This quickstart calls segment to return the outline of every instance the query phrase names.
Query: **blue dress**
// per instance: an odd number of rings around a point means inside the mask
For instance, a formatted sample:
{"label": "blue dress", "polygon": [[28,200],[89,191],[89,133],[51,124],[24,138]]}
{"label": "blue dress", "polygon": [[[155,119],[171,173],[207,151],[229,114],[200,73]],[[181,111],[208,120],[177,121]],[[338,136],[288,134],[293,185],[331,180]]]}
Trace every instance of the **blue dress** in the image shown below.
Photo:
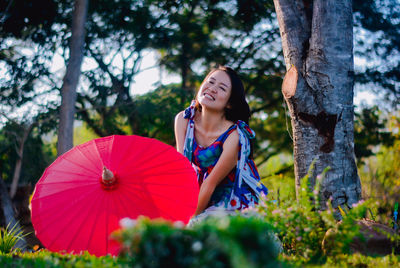
{"label": "blue dress", "polygon": [[239,137],[239,141],[240,149],[238,157],[238,163],[234,169],[219,183],[213,193],[208,205],[208,209],[219,208],[226,210],[240,210],[245,208],[252,207],[258,204],[260,194],[268,195],[268,190],[260,181],[260,177],[253,160],[249,158],[250,150],[249,138],[254,138],[254,132],[242,121],[238,121],[230,127],[210,145],[206,147],[199,146],[194,137],[194,107],[193,104],[185,110],[185,116],[189,121],[188,127],[186,133],[184,154],[191,162],[197,173],[199,187],[206,180],[222,154],[224,142],[231,133],[238,129]]}

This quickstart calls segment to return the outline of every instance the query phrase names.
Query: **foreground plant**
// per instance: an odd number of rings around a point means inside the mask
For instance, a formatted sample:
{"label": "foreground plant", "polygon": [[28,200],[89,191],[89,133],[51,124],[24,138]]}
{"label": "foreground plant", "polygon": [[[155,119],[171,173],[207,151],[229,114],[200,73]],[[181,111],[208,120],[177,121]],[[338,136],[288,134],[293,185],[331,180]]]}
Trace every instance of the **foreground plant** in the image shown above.
{"label": "foreground plant", "polygon": [[140,218],[128,227],[114,234],[114,235],[122,244],[121,258],[128,260],[133,267],[259,267],[280,267],[277,258],[279,253],[274,241],[274,237],[271,233],[269,224],[257,217],[229,216],[218,218],[210,218],[189,228],[185,227],[182,223],[172,223],[161,220],[151,220],[147,218]]}
{"label": "foreground plant", "polygon": [[[329,202],[326,204],[320,204],[320,184],[324,177],[324,173],[318,176],[313,191],[306,176],[302,182],[297,202],[282,202],[278,205],[265,197],[261,200],[260,205],[254,210],[261,215],[266,222],[269,223],[282,242],[285,255],[294,257],[298,261],[302,263],[312,262],[313,263],[324,263],[327,255],[336,254],[347,254],[351,253],[351,245],[356,238],[360,241],[364,241],[364,237],[360,231],[359,225],[356,224],[357,220],[364,218],[371,202],[361,202],[354,205],[352,209],[341,208],[342,211],[346,211],[339,224],[338,219],[340,209],[333,209]],[[322,243],[329,229],[330,239],[326,241],[324,249]],[[333,239],[336,243],[331,243]]]}
{"label": "foreground plant", "polygon": [[8,253],[12,252],[16,250],[15,246],[17,242],[27,235],[28,234],[24,234],[22,228],[18,225],[20,224],[16,223],[11,227],[10,228],[10,223],[5,227],[7,228],[1,228],[0,231],[0,252],[3,253]]}
{"label": "foreground plant", "polygon": [[129,268],[130,266],[118,258],[109,255],[105,256],[97,257],[86,252],[78,254],[63,253],[51,252],[45,249],[41,249],[40,251],[32,252],[20,252],[18,251],[6,254],[0,253],[0,267],[4,268],[25,267],[52,268],[69,268],[73,267],[86,268],[90,268],[94,267],[99,268]]}

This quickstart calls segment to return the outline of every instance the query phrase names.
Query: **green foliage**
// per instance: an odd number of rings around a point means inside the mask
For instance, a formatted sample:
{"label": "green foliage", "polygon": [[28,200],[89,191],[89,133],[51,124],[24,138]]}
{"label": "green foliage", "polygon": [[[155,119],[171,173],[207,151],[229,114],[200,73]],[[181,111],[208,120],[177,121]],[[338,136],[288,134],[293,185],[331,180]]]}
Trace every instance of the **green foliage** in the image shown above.
{"label": "green foliage", "polygon": [[88,128],[86,124],[82,122],[82,125],[74,128],[74,135],[73,142],[74,140],[74,145],[78,145],[89,141],[96,138],[100,138],[89,128]]}
{"label": "green foliage", "polygon": [[363,64],[356,72],[356,82],[360,83],[380,96],[384,95],[387,102],[381,102],[381,107],[388,106],[398,110],[400,103],[399,93],[400,89],[399,83],[400,69],[398,57],[400,50],[400,29],[398,19],[400,15],[400,11],[398,8],[400,1],[398,0],[385,1],[365,0],[352,0],[355,35],[355,54],[369,64]]}
{"label": "green foliage", "polygon": [[359,162],[363,158],[368,157],[374,154],[372,150],[376,146],[381,144],[387,146],[392,146],[394,139],[392,133],[386,130],[387,120],[385,119],[377,106],[369,107],[364,107],[361,112],[355,114],[356,117],[354,129],[354,135],[355,143],[354,148],[356,156]]}
{"label": "green foliage", "polygon": [[263,157],[261,156],[255,159],[261,179],[261,182],[269,189],[268,198],[271,200],[275,200],[279,205],[283,199],[286,203],[292,202],[296,202],[296,195],[295,184],[293,174],[293,157],[286,154],[279,154],[277,155],[271,156],[268,160],[260,164],[257,164],[258,161],[262,161]]}
{"label": "green foliage", "polygon": [[395,139],[392,145],[378,147],[376,151],[376,155],[365,159],[363,164],[359,168],[359,172],[363,189],[363,195],[365,199],[370,199],[375,200],[377,204],[374,209],[370,210],[376,215],[376,220],[388,225],[392,225],[393,212],[395,203],[400,201],[400,131],[400,119],[399,114],[394,114],[389,118],[388,127]]}
{"label": "green foliage", "polygon": [[[36,183],[36,182],[42,174],[45,168],[50,164],[54,157],[42,140],[41,135],[34,129],[25,142],[21,175],[19,182],[24,183]],[[0,170],[1,176],[7,184],[10,184],[13,177],[16,160],[19,158],[17,151],[20,141],[23,135],[23,131],[20,125],[19,125],[14,122],[8,122],[0,131]]]}
{"label": "green foliage", "polygon": [[[26,253],[16,252],[12,254],[8,254],[0,253],[0,266],[5,268],[12,267],[36,267],[40,268],[73,267],[88,267],[111,268],[115,267],[122,268],[132,267],[132,263],[127,262],[123,258],[119,258],[108,256],[98,257],[85,253],[80,255],[53,253],[46,250],[40,250],[42,251],[31,253]],[[396,267],[400,266],[400,256],[396,255],[389,255],[382,257],[376,257],[366,256],[359,254],[338,254],[338,255],[328,257],[325,263],[316,265],[317,264],[305,264],[290,256],[282,255],[280,259],[286,261],[286,266],[291,267],[336,267],[340,268],[345,267]]]}
{"label": "green foliage", "polygon": [[328,268],[333,267],[341,268],[354,267],[375,267],[379,268],[394,267],[400,267],[400,255],[389,255],[382,257],[375,257],[358,254],[346,255],[348,254],[340,254],[333,257],[329,257],[324,265],[319,267],[324,267]]}
{"label": "green foliage", "polygon": [[372,256],[367,256],[357,253],[355,254],[339,254],[332,256],[327,257],[325,262],[316,264],[309,263],[305,264],[304,262],[300,261],[292,256],[281,256],[281,259],[292,265],[294,267],[310,267],[333,268],[368,267],[384,268],[391,267],[400,267],[400,255],[396,255],[378,256],[380,257]]}
{"label": "green foliage", "polygon": [[[43,98],[38,102],[37,96],[43,94],[48,94],[49,87],[42,85],[48,83],[48,81],[53,79],[53,75],[49,70],[52,63],[52,58],[56,49],[57,31],[53,27],[64,12],[58,9],[58,5],[60,1],[48,0],[28,1],[30,0],[23,0],[19,1],[0,1],[0,62],[2,74],[0,80],[0,100],[2,113],[10,110],[14,111],[20,107],[27,104],[31,104],[28,109],[32,108],[32,102],[43,103]],[[41,93],[34,92],[40,82]],[[46,106],[50,107],[53,102],[49,100]],[[40,110],[46,110],[41,107]]]}
{"label": "green foliage", "polygon": [[0,231],[0,253],[8,253],[13,252],[16,250],[15,246],[19,239],[24,239],[22,238],[28,234],[24,234],[22,228],[16,223],[12,226],[10,226],[10,222],[6,227],[7,228],[1,228]]}
{"label": "green foliage", "polygon": [[[254,209],[263,216],[264,220],[272,226],[275,233],[277,233],[283,244],[284,253],[297,262],[306,263],[318,263],[324,261],[326,254],[349,254],[352,241],[356,237],[363,239],[355,221],[365,216],[367,208],[371,205],[369,201],[362,204],[358,204],[345,215],[339,225],[334,215],[337,213],[329,204],[322,204],[328,210],[321,210],[322,206],[319,202],[319,184],[323,178],[323,174],[316,183],[314,190],[312,192],[307,177],[302,179],[298,201],[282,202],[278,207],[277,203],[267,199],[262,200],[260,206]],[[334,234],[334,245],[327,243],[325,249],[322,248],[322,242],[328,229]]]}
{"label": "green foliage", "polygon": [[0,254],[0,267],[28,267],[49,268],[66,267],[70,268],[75,267],[97,267],[101,268],[124,267],[129,267],[123,260],[110,256],[97,257],[88,253],[87,252],[79,255],[69,254],[65,254],[50,252],[46,250],[41,250],[41,251],[30,253],[28,252],[24,253],[20,252],[16,252],[12,254]]}
{"label": "green foliage", "polygon": [[294,201],[290,203],[283,203],[278,207],[275,202],[272,202],[268,200],[263,200],[261,206],[257,208],[257,212],[261,213],[267,222],[271,224],[275,233],[277,233],[283,244],[285,254],[291,255],[295,255],[306,260],[320,258],[322,254],[321,244],[326,231],[330,227],[334,226],[335,221],[331,212],[324,212],[318,211],[307,199],[306,202],[301,202],[303,205]]}
{"label": "green foliage", "polygon": [[227,217],[221,218],[212,218],[197,224],[190,228],[184,228],[183,223],[172,223],[161,220],[152,221],[147,218],[139,218],[132,227],[126,228],[113,235],[123,244],[121,257],[127,260],[133,267],[275,267],[279,264],[276,260],[278,252],[271,234],[269,224],[257,218],[246,218],[239,216]]}
{"label": "green foliage", "polygon": [[175,144],[174,131],[174,119],[175,115],[189,106],[191,99],[186,97],[187,101],[182,101],[182,97],[186,92],[176,85],[172,85],[168,86],[162,86],[150,92],[135,98],[136,114],[138,119],[137,130],[135,134],[148,137],[155,138],[169,144]]}

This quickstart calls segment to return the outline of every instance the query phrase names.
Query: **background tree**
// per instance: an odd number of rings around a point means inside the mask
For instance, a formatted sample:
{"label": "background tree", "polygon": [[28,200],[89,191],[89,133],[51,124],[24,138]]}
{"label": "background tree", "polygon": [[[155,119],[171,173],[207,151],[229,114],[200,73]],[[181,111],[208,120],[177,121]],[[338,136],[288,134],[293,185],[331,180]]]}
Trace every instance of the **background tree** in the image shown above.
{"label": "background tree", "polygon": [[355,144],[355,153],[357,160],[361,162],[366,158],[375,154],[373,151],[375,147],[379,145],[388,146],[392,146],[395,138],[391,132],[387,130],[388,121],[376,105],[371,107],[365,107],[359,112],[355,114],[355,140],[357,141]]}
{"label": "background tree", "polygon": [[[11,189],[11,194],[15,194],[18,183],[37,179],[48,162],[44,161],[42,151],[43,142],[39,134],[32,135],[32,129],[37,108],[33,103],[55,89],[46,88],[53,76],[49,70],[51,63],[51,59],[55,49],[56,33],[52,28],[57,16],[57,4],[51,0],[41,0],[37,1],[0,1],[0,101],[1,105],[0,112],[0,171],[2,208],[5,224],[14,225],[19,216],[15,209],[7,189],[7,182],[12,184]],[[52,108],[52,101],[47,101],[46,106],[46,111]],[[43,89],[39,92],[35,91],[40,83]],[[26,116],[18,117],[18,113]],[[23,247],[20,242],[16,246]],[[40,106],[44,102],[38,102]]]}
{"label": "background tree", "polygon": [[[264,176],[271,176],[263,180],[277,190],[276,181],[292,186],[292,162],[289,156],[292,152],[288,118],[280,88],[286,67],[283,61],[279,30],[272,0],[241,1],[219,0],[178,1],[144,0],[98,0],[95,4],[89,5],[82,74],[77,90],[78,97],[75,106],[80,124],[78,128],[100,136],[115,134],[134,134],[153,137],[173,145],[173,116],[187,106],[207,71],[216,64],[226,64],[236,69],[244,81],[252,114],[251,126],[257,133],[255,153],[257,163]],[[0,93],[1,111],[20,122],[34,122],[36,114],[40,114],[39,122],[26,140],[19,183],[35,183],[45,168],[55,158],[54,139],[58,117],[54,115],[60,105],[60,90],[66,66],[69,60],[69,45],[73,0],[42,0],[32,1],[0,1]],[[386,99],[397,100],[389,89],[398,87],[395,77],[398,60],[398,47],[396,42],[398,34],[398,8],[395,1],[353,1],[354,12],[355,56],[362,61],[356,69],[356,88],[388,93]],[[355,148],[356,156],[368,161],[367,155],[379,152],[387,131],[381,111],[373,110],[359,111],[357,116]],[[19,138],[23,133],[10,121],[1,116],[0,145],[1,172],[6,183],[11,184],[14,173],[17,156],[15,135],[8,135],[12,130]],[[138,74],[142,69],[142,60],[149,52],[154,53],[158,60],[154,67],[162,69],[167,75],[178,74],[182,82],[163,85],[160,81],[154,90],[140,96],[136,96]],[[311,24],[313,15],[311,1],[302,1],[307,4],[306,18]],[[66,64],[56,71],[52,64],[60,56]],[[20,114],[30,110],[28,121],[21,120]],[[46,122],[43,118],[53,118]],[[276,175],[274,183],[271,177]],[[384,106],[390,109],[386,102]]]}
{"label": "background tree", "polygon": [[[180,109],[185,107],[195,95],[195,91],[209,70],[217,64],[224,64],[232,67],[239,73],[243,80],[249,97],[253,119],[250,123],[257,133],[256,155],[259,155],[260,162],[277,152],[291,150],[288,140],[289,136],[284,134],[286,130],[285,123],[285,117],[282,112],[282,99],[279,88],[281,77],[285,69],[280,57],[281,49],[279,42],[279,31],[274,14],[274,8],[271,0],[264,1],[183,1],[179,3],[168,1],[153,1],[152,3],[161,17],[161,21],[166,21],[163,29],[167,34],[165,39],[152,41],[159,54],[159,64],[169,72],[179,74],[181,78],[181,83],[175,90],[181,92]],[[268,136],[269,143],[264,142]]]}
{"label": "background tree", "polygon": [[281,33],[283,50],[287,69],[294,65],[291,72],[298,72],[298,80],[295,85],[287,90],[283,86],[283,93],[290,111],[294,142],[294,156],[296,187],[298,192],[301,179],[307,175],[312,164],[314,165],[310,179],[313,186],[317,175],[323,172],[325,168],[330,167],[321,186],[322,203],[330,197],[334,208],[346,204],[350,206],[361,198],[361,187],[354,156],[353,116],[354,118],[353,97],[354,72],[353,67],[353,41],[352,0],[334,1],[329,0],[299,1],[274,0]]}
{"label": "background tree", "polygon": [[380,108],[392,109],[397,110],[400,104],[400,26],[399,20],[400,16],[400,0],[381,0],[377,1],[371,0],[353,0],[353,14],[355,26],[355,55],[362,60],[363,64],[356,69],[356,82],[359,83],[360,87],[373,92],[377,95],[380,103]]}
{"label": "background tree", "polygon": [[[88,17],[88,26],[85,49],[86,60],[94,63],[94,67],[83,71],[84,78],[82,87],[78,94],[77,108],[78,112],[78,118],[82,120],[99,136],[105,136],[113,134],[130,134],[138,132],[140,121],[137,117],[135,103],[133,97],[135,90],[132,86],[141,66],[144,50],[149,47],[152,38],[159,34],[163,34],[159,29],[157,14],[151,13],[148,1],[125,1],[99,1],[94,5],[90,6]],[[110,10],[114,10],[112,15],[110,17]],[[121,7],[116,9],[115,5]]]}
{"label": "background tree", "polygon": [[65,75],[61,89],[61,93],[62,99],[60,109],[60,116],[58,132],[58,141],[57,150],[59,156],[73,147],[73,126],[75,114],[76,90],[81,72],[81,66],[83,55],[83,51],[85,36],[85,28],[88,0],[76,0],[74,6],[74,11],[73,13],[71,34],[69,50],[69,55],[70,55]]}

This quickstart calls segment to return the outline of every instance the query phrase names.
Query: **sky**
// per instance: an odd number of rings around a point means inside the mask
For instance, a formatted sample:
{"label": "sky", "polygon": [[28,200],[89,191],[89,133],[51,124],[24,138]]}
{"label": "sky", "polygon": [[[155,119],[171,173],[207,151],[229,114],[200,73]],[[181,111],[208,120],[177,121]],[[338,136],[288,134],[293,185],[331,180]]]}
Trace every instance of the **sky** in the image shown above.
{"label": "sky", "polygon": [[[160,74],[160,70],[157,68],[152,68],[138,74],[135,79],[135,83],[133,84],[132,89],[134,94],[143,94],[157,87],[153,86],[159,81]],[[366,91],[362,91],[355,88],[354,103],[358,108],[363,103],[369,105],[373,104],[376,97],[373,93]],[[151,52],[146,55],[143,61],[142,66],[143,69],[156,65],[156,54]],[[175,74],[168,74],[164,71],[161,75],[162,75],[162,80],[161,80],[163,84],[174,83],[180,82],[180,77]],[[355,64],[363,64],[362,59],[355,58]]]}
{"label": "sky", "polygon": [[[144,71],[135,76],[135,81],[131,88],[133,95],[139,95],[144,94],[156,88],[156,84],[160,81],[160,69],[157,67],[150,68],[157,65],[156,56],[155,52],[146,52],[141,67]],[[354,104],[358,106],[364,102],[370,105],[374,103],[375,95],[367,91],[361,91],[356,88],[354,100]],[[180,76],[176,74],[167,73],[166,71],[161,71],[161,84],[180,83]],[[355,64],[358,65],[364,64],[361,59],[355,58]],[[87,66],[83,66],[82,69],[89,68],[93,67]]]}
{"label": "sky", "polygon": [[[132,96],[144,94],[154,89],[158,86],[159,80],[163,84],[176,83],[180,83],[180,76],[176,74],[171,74],[164,70],[160,72],[160,68],[157,65],[157,56],[155,52],[147,51],[144,54],[140,69],[145,71],[140,72],[135,76],[135,80],[131,87]],[[354,103],[356,107],[356,111],[361,108],[362,104],[370,105],[374,104],[376,97],[373,93],[366,91],[362,91],[355,87]],[[53,63],[51,71],[59,76],[61,82],[65,72],[64,59],[59,52],[53,59]],[[35,114],[35,109],[41,109],[33,104],[28,104],[27,106],[12,113],[10,113],[10,117],[15,118],[20,118]],[[43,94],[38,98],[37,103],[44,105],[48,102],[56,100],[60,98],[59,94],[55,95]],[[82,71],[97,68],[98,68],[95,62],[91,62],[86,59],[82,64]],[[360,59],[355,58],[355,65],[361,66],[365,63]],[[47,85],[39,86],[39,88],[45,89]],[[6,113],[10,111],[2,111]],[[29,54],[29,51],[24,52]],[[0,119],[0,125],[2,123]]]}

